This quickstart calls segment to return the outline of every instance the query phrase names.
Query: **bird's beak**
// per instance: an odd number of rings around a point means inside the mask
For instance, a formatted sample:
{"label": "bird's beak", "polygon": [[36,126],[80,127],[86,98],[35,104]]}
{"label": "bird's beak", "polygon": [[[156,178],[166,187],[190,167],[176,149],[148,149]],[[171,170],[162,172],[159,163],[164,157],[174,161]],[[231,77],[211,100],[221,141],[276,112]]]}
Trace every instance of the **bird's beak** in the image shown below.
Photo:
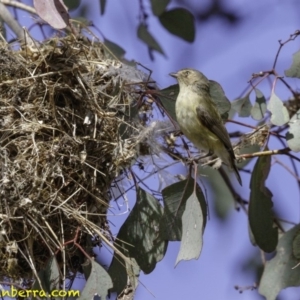
{"label": "bird's beak", "polygon": [[175,78],[179,77],[178,76],[178,74],[173,72],[174,73],[170,73],[169,75]]}

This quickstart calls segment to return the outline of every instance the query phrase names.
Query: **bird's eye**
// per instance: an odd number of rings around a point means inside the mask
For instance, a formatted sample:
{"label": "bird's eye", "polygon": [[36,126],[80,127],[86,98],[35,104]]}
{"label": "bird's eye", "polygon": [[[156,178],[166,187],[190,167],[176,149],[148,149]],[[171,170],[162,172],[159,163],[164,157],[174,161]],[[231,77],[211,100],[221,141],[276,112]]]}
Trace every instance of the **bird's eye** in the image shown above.
{"label": "bird's eye", "polygon": [[188,71],[185,72],[186,76],[187,76],[191,73]]}

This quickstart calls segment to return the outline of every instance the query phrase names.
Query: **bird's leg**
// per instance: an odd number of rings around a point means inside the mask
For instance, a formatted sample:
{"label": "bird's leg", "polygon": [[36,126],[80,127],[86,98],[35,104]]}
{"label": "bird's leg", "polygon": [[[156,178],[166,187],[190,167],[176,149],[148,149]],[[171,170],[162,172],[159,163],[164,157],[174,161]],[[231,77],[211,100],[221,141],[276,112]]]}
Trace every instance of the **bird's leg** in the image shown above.
{"label": "bird's leg", "polygon": [[[197,172],[199,161],[204,158],[211,156],[214,154],[212,150],[208,150],[210,151],[206,154],[197,158],[193,157],[194,158],[188,158],[187,163],[188,164],[190,168],[189,169],[189,173],[191,177],[192,171],[192,166],[194,166],[194,178],[196,179],[197,177]],[[195,182],[196,185],[196,180]]]}
{"label": "bird's leg", "polygon": [[196,163],[198,164],[201,159],[208,157],[213,155],[215,153],[211,150],[209,150],[209,152],[207,154],[197,157],[188,158],[187,161],[187,163]]}

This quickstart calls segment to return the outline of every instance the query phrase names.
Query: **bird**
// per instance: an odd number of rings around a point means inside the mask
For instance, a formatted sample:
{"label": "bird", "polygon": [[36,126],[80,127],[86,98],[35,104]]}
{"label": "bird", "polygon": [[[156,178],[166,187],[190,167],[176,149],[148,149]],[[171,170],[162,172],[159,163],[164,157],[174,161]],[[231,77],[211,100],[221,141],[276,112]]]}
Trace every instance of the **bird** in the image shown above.
{"label": "bird", "polygon": [[207,152],[207,156],[215,154],[232,170],[233,170],[240,185],[242,185],[242,181],[238,170],[236,166],[236,159],[229,136],[217,107],[210,95],[210,86],[208,78],[198,70],[187,68],[174,73],[169,74],[177,80],[179,85],[179,93],[176,100],[175,109],[177,121],[182,132],[199,150],[203,150]]}

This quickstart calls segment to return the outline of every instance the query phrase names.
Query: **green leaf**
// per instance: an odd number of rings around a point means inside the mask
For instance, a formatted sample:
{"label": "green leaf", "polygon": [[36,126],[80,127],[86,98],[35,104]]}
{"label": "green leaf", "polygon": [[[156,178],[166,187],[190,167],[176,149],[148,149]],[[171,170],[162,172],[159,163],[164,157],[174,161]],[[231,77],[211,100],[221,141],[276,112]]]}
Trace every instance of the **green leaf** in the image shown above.
{"label": "green leaf", "polygon": [[251,114],[252,118],[256,120],[260,120],[265,117],[264,116],[264,115],[267,109],[266,102],[266,100],[264,96],[260,90],[256,89],[255,90],[256,96],[256,100],[254,105],[251,110]]}
{"label": "green leaf", "polygon": [[206,166],[202,167],[203,166],[198,165],[198,176],[201,177],[209,184],[209,188],[212,192],[211,198],[213,203],[213,210],[217,215],[220,220],[225,220],[229,215],[235,208],[234,206],[235,200],[227,185],[224,181],[218,170]]}
{"label": "green leaf", "polygon": [[63,0],[64,4],[68,7],[69,11],[74,10],[78,8],[80,6],[81,2],[80,0]]}
{"label": "green leaf", "polygon": [[228,112],[229,112],[231,108],[231,104],[227,97],[226,96],[221,86],[218,82],[211,80],[209,80],[209,86],[210,96],[217,106],[219,112],[224,120],[227,120],[228,118]]}
{"label": "green leaf", "polygon": [[[156,263],[164,257],[167,246],[167,241],[163,240],[160,230],[160,223],[163,213],[163,209],[156,199],[150,194],[138,187],[137,192],[137,198],[136,203],[125,222],[120,229],[114,246],[118,248],[123,254],[130,258],[134,258],[142,271],[146,274],[152,272],[156,265]],[[114,256],[114,264],[124,265],[123,261],[119,262],[121,258]],[[119,279],[112,276],[114,284],[114,290],[116,290],[115,282]],[[116,269],[116,267],[111,265],[110,267],[109,274],[113,275],[111,269],[111,268]],[[124,269],[119,271],[124,273]],[[122,287],[118,286],[117,288],[124,288],[124,286]]]}
{"label": "green leaf", "polygon": [[130,282],[130,284],[133,290],[135,291],[137,287],[139,282],[138,279],[140,273],[140,269],[135,259],[134,258],[130,258],[128,262],[126,262],[126,268],[127,272]]}
{"label": "green leaf", "polygon": [[267,300],[275,300],[279,292],[283,289],[287,287],[300,286],[300,267],[296,265],[300,262],[293,257],[292,247],[293,241],[296,235],[298,235],[300,228],[299,224],[294,227],[288,231],[283,234],[278,243],[276,255],[274,258],[267,262],[259,285],[259,293],[264,296],[265,296]]}
{"label": "green leaf", "polygon": [[257,246],[257,244],[255,240],[255,238],[250,227],[249,221],[248,223],[248,233],[250,241],[253,246]]}
{"label": "green leaf", "polygon": [[171,0],[151,0],[152,11],[155,16],[160,16],[165,10],[170,1]]}
{"label": "green leaf", "polygon": [[101,15],[104,15],[106,6],[106,0],[100,0],[100,11]]}
{"label": "green leaf", "polygon": [[[261,147],[257,144],[243,145],[242,143],[242,146],[239,151],[240,156],[241,155],[246,154],[251,154],[260,151]],[[238,165],[238,167],[242,169],[243,168],[254,158],[246,158],[248,159],[243,159]]]}
{"label": "green leaf", "polygon": [[273,92],[270,98],[267,109],[271,112],[271,120],[272,124],[279,126],[286,124],[289,120],[289,114],[287,109],[283,104],[282,100]]}
{"label": "green leaf", "polygon": [[195,38],[195,30],[194,17],[188,10],[181,8],[178,8],[167,11],[165,11],[159,16],[159,20],[164,27],[171,33],[179,37],[188,42],[193,42]]}
{"label": "green leaf", "polygon": [[182,238],[179,252],[176,261],[175,266],[182,260],[198,259],[200,255],[202,249],[203,241],[203,234],[205,226],[206,215],[204,215],[200,205],[199,200],[195,191],[194,190],[190,197],[187,199],[185,209],[182,216]]}
{"label": "green leaf", "polygon": [[[168,240],[173,241],[178,241],[182,240],[182,228],[183,224],[182,217],[186,208],[186,203],[189,198],[193,195],[194,191],[194,180],[192,179],[177,182],[169,186],[162,190],[162,194],[164,203],[164,213],[163,217],[161,221],[161,226],[163,237]],[[207,212],[207,207],[203,193],[198,184],[196,184],[196,192],[195,196],[200,205],[202,212],[203,217],[202,232],[204,230],[206,222]],[[202,231],[199,229],[198,233]]]}
{"label": "green leaf", "polygon": [[122,58],[123,58],[126,52],[124,49],[115,43],[107,39],[104,39],[104,44],[116,57],[121,59]]}
{"label": "green leaf", "polygon": [[164,52],[153,36],[150,34],[146,26],[142,24],[140,24],[137,31],[138,38],[140,39],[150,47],[150,49],[156,50],[158,52],[164,55]]}
{"label": "green leaf", "polygon": [[70,25],[70,17],[67,6],[64,3],[60,1],[35,0],[33,0],[33,5],[36,11],[37,15],[55,29],[63,29]]}
{"label": "green leaf", "polygon": [[257,160],[253,170],[250,183],[250,187],[251,191],[250,193],[249,212],[248,210],[250,228],[253,234],[256,243],[263,251],[267,252],[271,252],[275,250],[278,240],[278,235],[277,228],[273,228],[273,215],[271,210],[273,205],[272,198],[272,194],[269,189],[265,186],[265,182],[268,176],[270,170],[271,160],[271,156],[260,156]]}
{"label": "green leaf", "polygon": [[285,70],[285,75],[288,77],[293,77],[300,78],[300,51],[299,51],[293,54],[293,61],[291,67],[289,69]]}
{"label": "green leaf", "polygon": [[172,85],[164,89],[159,91],[158,95],[164,107],[168,113],[172,118],[172,119],[176,121],[177,120],[176,117],[175,107],[176,99],[178,95],[179,91],[179,85],[177,84],[173,85]]}
{"label": "green leaf", "polygon": [[249,94],[249,92],[245,97],[234,100],[231,104],[233,109],[238,113],[239,117],[249,117],[251,113],[252,105],[250,101]]}
{"label": "green leaf", "polygon": [[300,260],[300,229],[295,236],[293,240],[292,248],[293,254],[294,257],[298,260]]}
{"label": "green leaf", "polygon": [[[58,289],[59,289],[60,285],[60,273],[58,264],[56,259],[53,255],[49,260],[45,269],[40,270],[38,274],[42,287],[40,285],[38,280],[35,281],[32,287],[32,289],[37,290],[43,290],[49,293],[53,290]],[[33,299],[38,299],[35,297],[33,297]]]}
{"label": "green leaf", "polygon": [[109,268],[108,272],[113,281],[113,291],[117,292],[117,294],[120,294],[126,287],[128,283],[128,278],[130,281],[130,283],[133,290],[132,293],[137,288],[138,284],[138,279],[140,271],[140,269],[135,259],[133,258],[128,258],[126,262],[118,255],[115,254],[113,258],[112,262]]}
{"label": "green leaf", "polygon": [[127,265],[121,257],[115,253],[113,257],[113,259],[109,267],[108,272],[113,282],[113,286],[112,291],[118,292],[117,293],[117,294],[121,293],[121,292],[127,284],[127,281],[128,277],[126,265]]}
{"label": "green leaf", "polygon": [[287,145],[288,145],[291,150],[295,152],[299,152],[300,150],[300,110],[298,110],[296,114],[292,117],[289,123],[289,130],[286,134]]}
{"label": "green leaf", "polygon": [[99,264],[93,260],[88,260],[82,265],[86,280],[87,280],[83,290],[78,300],[86,300],[94,298],[95,294],[99,295],[101,299],[106,299],[108,294],[108,290],[113,287],[112,281],[106,270]]}

